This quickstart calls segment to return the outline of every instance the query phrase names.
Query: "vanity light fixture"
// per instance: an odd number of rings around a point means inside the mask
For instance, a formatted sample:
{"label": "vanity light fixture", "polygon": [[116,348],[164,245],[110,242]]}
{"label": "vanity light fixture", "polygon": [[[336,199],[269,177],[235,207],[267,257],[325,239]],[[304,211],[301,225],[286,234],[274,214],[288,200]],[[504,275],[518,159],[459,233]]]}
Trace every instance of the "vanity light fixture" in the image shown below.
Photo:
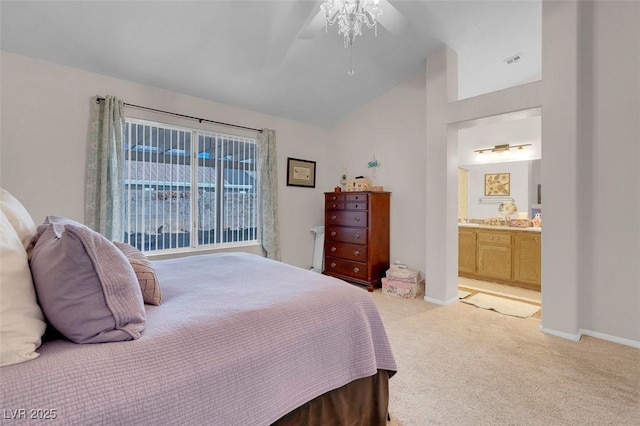
{"label": "vanity light fixture", "polygon": [[522,150],[523,148],[527,146],[531,146],[531,144],[518,144],[514,145],[506,144],[502,144],[498,145],[493,146],[495,147],[475,150],[473,151],[482,154],[485,152],[504,152],[508,151],[513,148],[517,148],[518,150]]}

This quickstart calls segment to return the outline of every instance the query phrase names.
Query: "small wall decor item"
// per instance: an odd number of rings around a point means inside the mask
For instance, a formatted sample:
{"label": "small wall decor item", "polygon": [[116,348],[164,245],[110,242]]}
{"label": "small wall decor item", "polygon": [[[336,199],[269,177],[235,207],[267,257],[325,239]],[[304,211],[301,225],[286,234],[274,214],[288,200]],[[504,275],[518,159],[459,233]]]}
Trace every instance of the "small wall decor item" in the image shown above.
{"label": "small wall decor item", "polygon": [[485,174],[485,189],[484,196],[506,196],[510,195],[510,173],[497,173],[493,174]]}
{"label": "small wall decor item", "polygon": [[378,169],[381,165],[381,163],[379,162],[374,154],[371,161],[368,162],[367,167],[371,169],[372,169],[372,176],[373,178],[377,177],[377,167]]}
{"label": "small wall decor item", "polygon": [[287,186],[294,186],[315,188],[316,172],[316,162],[312,161],[293,158],[287,158]]}

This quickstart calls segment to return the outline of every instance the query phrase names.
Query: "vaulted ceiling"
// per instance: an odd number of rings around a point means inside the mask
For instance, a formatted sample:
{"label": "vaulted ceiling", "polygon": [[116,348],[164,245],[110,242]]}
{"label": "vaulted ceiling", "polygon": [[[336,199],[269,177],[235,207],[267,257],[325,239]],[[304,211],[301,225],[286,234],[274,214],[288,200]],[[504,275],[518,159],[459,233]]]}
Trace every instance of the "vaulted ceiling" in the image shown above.
{"label": "vaulted ceiling", "polygon": [[[459,90],[461,97],[469,97],[522,83],[539,77],[541,70],[541,1],[510,0],[494,1],[381,1],[383,13],[376,38],[373,29],[363,28],[363,36],[357,38],[353,47],[354,76],[347,76],[351,51],[345,48],[336,26],[329,28],[327,34],[317,17],[320,1],[24,1],[1,1],[1,50],[60,64],[320,126],[330,126],[401,82],[423,71],[427,55],[445,44],[457,52],[459,65]],[[518,53],[522,60],[508,65],[505,60]]]}

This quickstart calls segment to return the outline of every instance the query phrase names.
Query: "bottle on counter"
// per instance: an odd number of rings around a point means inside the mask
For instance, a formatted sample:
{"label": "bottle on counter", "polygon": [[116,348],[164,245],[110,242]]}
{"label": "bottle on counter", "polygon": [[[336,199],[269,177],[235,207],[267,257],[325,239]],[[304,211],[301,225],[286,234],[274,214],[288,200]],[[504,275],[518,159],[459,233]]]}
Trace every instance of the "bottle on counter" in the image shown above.
{"label": "bottle on counter", "polygon": [[535,227],[541,227],[542,222],[541,215],[540,213],[536,213],[533,219],[532,220],[532,225]]}

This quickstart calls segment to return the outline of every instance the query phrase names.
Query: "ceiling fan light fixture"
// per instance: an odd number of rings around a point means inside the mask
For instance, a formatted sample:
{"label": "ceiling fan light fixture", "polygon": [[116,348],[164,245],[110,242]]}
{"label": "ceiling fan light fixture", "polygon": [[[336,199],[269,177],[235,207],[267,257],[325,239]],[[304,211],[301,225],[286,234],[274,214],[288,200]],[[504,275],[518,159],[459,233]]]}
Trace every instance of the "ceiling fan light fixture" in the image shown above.
{"label": "ceiling fan light fixture", "polygon": [[[328,26],[333,25],[337,22],[339,27],[338,33],[344,35],[344,48],[352,47],[355,41],[356,37],[362,35],[362,26],[365,25],[370,28],[374,28],[374,36],[377,36],[377,30],[378,20],[383,11],[378,5],[379,0],[325,0],[320,7],[325,17],[325,32],[328,32]],[[352,66],[348,72],[351,77],[354,73]]]}

